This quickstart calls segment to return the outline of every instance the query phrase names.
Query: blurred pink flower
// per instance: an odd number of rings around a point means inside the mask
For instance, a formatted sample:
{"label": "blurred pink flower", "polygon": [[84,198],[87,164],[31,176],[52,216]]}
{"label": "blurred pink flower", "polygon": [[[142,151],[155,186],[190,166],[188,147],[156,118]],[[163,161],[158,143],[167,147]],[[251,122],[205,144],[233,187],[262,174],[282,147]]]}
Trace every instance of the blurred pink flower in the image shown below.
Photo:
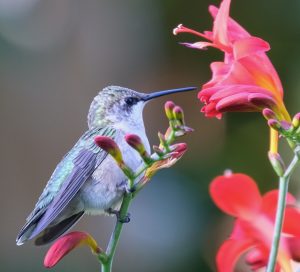
{"label": "blurred pink flower", "polygon": [[96,254],[100,253],[100,249],[97,245],[96,241],[88,233],[76,231],[75,232],[71,232],[61,237],[51,246],[46,255],[44,259],[44,266],[48,268],[50,268],[54,266],[66,255],[75,248],[81,245],[88,245],[91,249],[94,254]]}
{"label": "blurred pink flower", "polygon": [[[229,238],[223,243],[219,249],[216,259],[218,271],[223,272],[232,272],[238,259],[246,252],[246,261],[253,270],[266,266],[267,264],[273,233],[276,210],[278,199],[278,190],[271,191],[261,196],[255,181],[248,176],[243,174],[234,174],[230,173],[215,178],[210,185],[210,195],[217,206],[224,212],[232,216],[236,217],[233,230]],[[288,193],[283,228],[283,233],[280,242],[278,257],[277,269],[281,268],[286,272],[292,271],[290,263],[291,259],[299,261],[300,257],[300,231],[299,226],[300,214],[299,210],[295,207],[296,201],[292,195]]]}

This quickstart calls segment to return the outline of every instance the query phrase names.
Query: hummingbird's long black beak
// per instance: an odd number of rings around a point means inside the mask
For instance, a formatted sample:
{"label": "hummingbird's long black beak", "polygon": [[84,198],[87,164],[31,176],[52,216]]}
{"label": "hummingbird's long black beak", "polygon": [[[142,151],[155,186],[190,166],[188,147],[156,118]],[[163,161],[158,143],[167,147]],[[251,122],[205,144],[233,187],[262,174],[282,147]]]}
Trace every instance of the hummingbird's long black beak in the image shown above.
{"label": "hummingbird's long black beak", "polygon": [[145,94],[142,99],[144,101],[148,101],[150,100],[158,97],[167,95],[175,93],[183,92],[192,91],[197,89],[197,87],[183,87],[185,88],[180,88],[167,90],[159,91],[148,94]]}

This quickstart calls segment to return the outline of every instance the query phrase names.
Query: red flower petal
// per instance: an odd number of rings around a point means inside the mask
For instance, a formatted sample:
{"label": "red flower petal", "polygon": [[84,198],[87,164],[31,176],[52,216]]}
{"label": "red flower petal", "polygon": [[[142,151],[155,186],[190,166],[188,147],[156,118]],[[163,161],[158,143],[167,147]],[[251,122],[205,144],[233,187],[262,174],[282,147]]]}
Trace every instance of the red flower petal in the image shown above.
{"label": "red flower petal", "polygon": [[72,250],[80,245],[85,244],[89,246],[93,252],[94,253],[99,253],[100,251],[95,240],[91,237],[88,233],[75,231],[67,234],[58,239],[50,248],[47,253],[44,259],[44,266],[48,268],[50,268],[54,266],[66,255]]}
{"label": "red flower petal", "polygon": [[[266,215],[274,221],[277,207],[278,197],[278,190],[272,190],[263,195],[262,200],[261,213],[265,214]],[[292,205],[295,204],[296,200],[292,195],[288,193],[287,196],[287,203],[288,205]]]}
{"label": "red flower petal", "polygon": [[300,238],[292,237],[288,237],[286,238],[288,246],[292,259],[297,262],[300,262]]}
{"label": "red flower petal", "polygon": [[290,206],[288,206],[285,211],[285,215],[283,225],[283,232],[289,234],[299,237],[300,237],[300,229],[299,225],[300,219],[300,211],[294,207]]}
{"label": "red flower petal", "polygon": [[[202,92],[207,88],[211,87],[222,81],[228,75],[232,65],[226,64],[223,62],[213,62],[210,64],[210,68],[212,72],[212,79],[203,85]],[[200,96],[201,92],[200,92],[198,96],[199,100],[201,98]]]}
{"label": "red flower petal", "polygon": [[[261,268],[266,267],[268,262],[269,256],[269,252],[265,247],[261,246],[257,246],[249,251],[249,253],[247,253],[246,259],[246,263],[251,267],[251,271],[256,271]],[[275,272],[280,272],[280,267],[278,263],[277,263],[275,267]]]}
{"label": "red flower petal", "polygon": [[236,263],[242,254],[246,252],[248,250],[254,245],[252,240],[242,240],[228,239],[220,247],[216,257],[217,269],[220,272],[233,272]]}
{"label": "red flower petal", "polygon": [[268,90],[276,97],[280,100],[282,100],[283,92],[281,82],[277,73],[271,62],[265,54],[263,53],[242,58],[237,61],[245,67],[252,76],[255,81],[255,85],[259,86]]}
{"label": "red flower petal", "polygon": [[264,52],[269,50],[270,48],[269,44],[265,41],[259,38],[255,37],[248,37],[246,38],[237,40],[234,44],[233,46],[233,50],[234,58],[237,60],[246,56],[260,52]]}
{"label": "red flower petal", "polygon": [[214,21],[213,30],[213,36],[214,42],[222,48],[226,50],[231,50],[229,42],[228,33],[227,26],[228,28],[228,23],[230,4],[231,0],[223,0],[221,4],[215,19]]}
{"label": "red flower petal", "polygon": [[246,258],[246,263],[252,267],[250,268],[254,271],[255,271],[260,268],[265,267],[267,264],[269,255],[269,251],[263,246],[260,245],[252,249],[247,253]]}
{"label": "red flower petal", "polygon": [[247,109],[249,109],[248,100],[248,94],[246,93],[238,93],[226,97],[220,100],[216,105],[216,110],[221,112],[230,111],[234,110],[235,112],[236,108],[242,109],[245,105]]}
{"label": "red flower petal", "polygon": [[246,220],[250,220],[252,216],[256,214],[259,211],[261,203],[261,197],[258,189],[256,184],[253,179],[246,175],[242,174],[230,174],[223,176],[219,176],[214,179],[210,185],[210,193],[213,200],[218,207],[225,212],[233,216]]}
{"label": "red flower petal", "polygon": [[202,92],[205,94],[211,94],[210,101],[222,99],[232,95],[241,94],[246,94],[248,95],[258,93],[268,95],[268,92],[262,88],[250,85],[246,85],[234,84],[232,85],[227,85],[223,87],[214,87],[207,89],[206,89]]}
{"label": "red flower petal", "polygon": [[[228,30],[230,38],[230,39],[232,42],[238,39],[239,39],[251,36],[250,35],[243,27],[230,17],[228,19]],[[213,18],[216,18],[219,8],[213,5],[210,5],[209,7],[209,11]]]}

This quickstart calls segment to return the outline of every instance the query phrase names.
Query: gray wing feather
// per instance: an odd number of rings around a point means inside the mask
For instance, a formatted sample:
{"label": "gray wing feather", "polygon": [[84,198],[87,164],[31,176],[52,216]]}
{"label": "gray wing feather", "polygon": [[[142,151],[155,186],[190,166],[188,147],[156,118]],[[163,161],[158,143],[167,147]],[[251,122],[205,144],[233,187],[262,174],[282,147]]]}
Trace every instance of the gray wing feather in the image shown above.
{"label": "gray wing feather", "polygon": [[[96,128],[86,132],[79,140],[70,152],[65,156],[60,164],[56,168],[31,215],[27,218],[27,222],[21,231],[19,237],[26,233],[29,228],[33,230],[29,237],[29,239],[33,238],[46,228],[50,224],[52,223],[74,197],[88,178],[92,175],[94,171],[106,157],[108,154],[94,143],[94,138],[98,135],[104,135],[114,138],[115,134],[115,129],[111,128]],[[42,215],[37,219],[37,214]],[[52,187],[52,191],[48,189]]]}
{"label": "gray wing feather", "polygon": [[[82,150],[77,157],[74,162],[74,169],[68,177],[59,191],[59,192],[52,202],[47,208],[45,213],[40,220],[29,238],[33,238],[46,228],[50,224],[55,220],[55,219],[63,210],[69,203],[77,193],[84,183],[92,174],[96,167],[97,155],[91,151],[86,150]],[[101,154],[103,158],[105,158],[105,154]],[[77,164],[78,160],[81,163]]]}

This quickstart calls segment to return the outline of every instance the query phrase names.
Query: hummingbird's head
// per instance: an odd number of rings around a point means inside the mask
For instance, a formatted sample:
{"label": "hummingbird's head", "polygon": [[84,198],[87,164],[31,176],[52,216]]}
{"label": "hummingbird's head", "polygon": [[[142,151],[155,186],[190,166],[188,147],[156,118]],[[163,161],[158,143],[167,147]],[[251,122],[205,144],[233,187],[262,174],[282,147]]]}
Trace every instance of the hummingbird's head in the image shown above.
{"label": "hummingbird's head", "polygon": [[143,124],[142,114],[144,105],[150,100],[161,96],[173,93],[194,90],[197,88],[191,87],[161,91],[148,94],[138,92],[127,88],[116,86],[109,86],[101,90],[91,103],[88,115],[88,125],[90,129],[97,126],[112,126],[120,128],[137,128],[144,125]]}
{"label": "hummingbird's head", "polygon": [[143,94],[137,92],[133,90],[127,88],[116,86],[109,86],[101,90],[95,98],[91,104],[90,109],[88,115],[88,124],[89,128],[97,126],[118,125],[122,125],[128,123],[138,123],[142,117],[142,112],[145,102],[143,99]]}

